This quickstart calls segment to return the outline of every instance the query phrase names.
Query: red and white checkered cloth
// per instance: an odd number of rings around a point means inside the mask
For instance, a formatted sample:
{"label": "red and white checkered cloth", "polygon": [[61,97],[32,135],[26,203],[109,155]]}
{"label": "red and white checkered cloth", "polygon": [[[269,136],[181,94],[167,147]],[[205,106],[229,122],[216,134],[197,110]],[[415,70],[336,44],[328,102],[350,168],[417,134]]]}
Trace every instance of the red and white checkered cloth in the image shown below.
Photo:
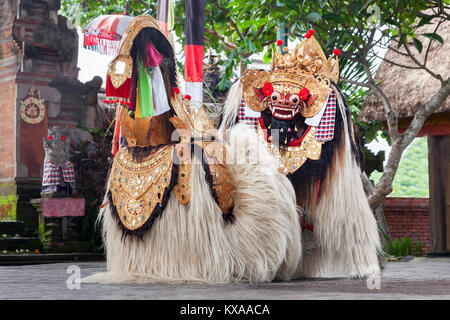
{"label": "red and white checkered cloth", "polygon": [[238,118],[238,122],[244,122],[255,129],[256,130],[257,130],[258,120],[260,118],[254,117],[247,117],[245,111],[245,110],[247,107],[247,106],[244,99],[242,99],[239,108]]}
{"label": "red and white checkered cloth", "polygon": [[336,96],[333,90],[329,95],[325,111],[319,124],[316,134],[316,140],[326,142],[332,140],[334,137],[335,120],[336,114]]}
{"label": "red and white checkered cloth", "polygon": [[42,185],[44,186],[57,185],[61,185],[60,175],[60,171],[62,171],[63,175],[64,182],[69,183],[75,183],[74,166],[70,161],[66,161],[62,164],[48,160],[45,160],[44,165],[43,181]]}
{"label": "red and white checkered cloth", "polygon": [[[316,134],[316,140],[325,142],[330,141],[334,138],[334,134],[336,111],[336,95],[333,90],[329,96],[327,102],[326,108],[318,126]],[[258,125],[258,117],[247,117],[245,111],[247,106],[243,98],[239,107],[238,122],[244,122],[252,127],[256,130]]]}

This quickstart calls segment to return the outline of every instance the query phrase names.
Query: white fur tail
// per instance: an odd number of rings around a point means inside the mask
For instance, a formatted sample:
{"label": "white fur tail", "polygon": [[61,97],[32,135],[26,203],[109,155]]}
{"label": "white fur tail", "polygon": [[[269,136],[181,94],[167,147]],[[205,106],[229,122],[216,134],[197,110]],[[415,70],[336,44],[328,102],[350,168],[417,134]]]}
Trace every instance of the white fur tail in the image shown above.
{"label": "white fur tail", "polygon": [[221,111],[222,121],[219,128],[219,132],[223,132],[232,127],[235,123],[236,119],[238,116],[239,108],[242,98],[243,90],[243,86],[239,78],[231,87],[229,91],[224,105]]}
{"label": "white fur tail", "polygon": [[344,149],[342,153],[335,156],[333,167],[326,176],[328,187],[321,197],[316,209],[307,211],[307,219],[314,224],[314,235],[304,232],[302,241],[303,247],[303,255],[301,276],[306,277],[366,277],[380,273],[378,257],[381,247],[376,220],[371,210],[365,194],[360,176],[361,169],[356,162],[351,150],[351,138],[348,132],[343,102],[339,101],[344,120]]}

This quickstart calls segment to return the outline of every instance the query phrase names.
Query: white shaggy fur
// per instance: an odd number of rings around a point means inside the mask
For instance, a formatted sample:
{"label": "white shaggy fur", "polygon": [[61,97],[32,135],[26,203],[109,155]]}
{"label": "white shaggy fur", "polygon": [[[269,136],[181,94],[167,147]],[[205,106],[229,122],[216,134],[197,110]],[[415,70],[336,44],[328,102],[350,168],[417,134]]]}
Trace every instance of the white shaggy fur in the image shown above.
{"label": "white shaggy fur", "polygon": [[314,224],[314,233],[304,232],[303,237],[303,252],[304,256],[302,262],[301,276],[308,277],[365,277],[380,273],[378,257],[381,247],[376,220],[371,210],[365,194],[360,176],[360,169],[352,155],[348,124],[343,102],[339,94],[337,96],[338,102],[343,119],[344,127],[344,152],[342,157],[335,156],[334,170],[326,177],[328,184],[328,190],[321,197],[315,210],[306,210],[307,219]]}
{"label": "white shaggy fur", "polygon": [[226,100],[223,107],[221,111],[222,119],[221,124],[219,128],[219,132],[224,132],[227,128],[231,128],[234,125],[238,115],[239,110],[239,106],[241,102],[243,93],[243,86],[239,78],[231,87],[227,95]]}
{"label": "white shaggy fur", "polygon": [[[343,167],[338,163],[340,159],[336,158],[336,168],[333,175],[328,178],[330,182],[328,191],[322,195],[315,211],[311,210],[306,210],[307,219],[314,225],[314,232],[305,231],[302,238],[303,250],[302,268],[300,273],[301,277],[365,277],[380,272],[377,252],[380,250],[380,241],[376,221],[367,201],[359,174],[359,169],[350,151],[346,150]],[[347,149],[349,144],[348,134],[346,134],[345,143]]]}
{"label": "white shaggy fur", "polygon": [[[201,165],[193,165],[191,184],[191,202],[187,205],[180,205],[173,193],[170,197],[168,203],[161,216],[156,219],[150,231],[145,234],[142,240],[127,238],[121,241],[122,233],[112,216],[108,205],[102,213],[104,242],[107,260],[107,272],[91,275],[82,282],[102,282],[106,283],[129,282],[155,282],[198,281],[212,283],[222,283],[243,281],[256,282],[265,282],[273,280],[276,276],[285,280],[290,279],[297,270],[301,256],[301,236],[293,189],[287,178],[277,173],[272,156],[263,148],[258,146],[256,134],[245,125],[238,125],[230,133],[230,147],[228,153],[239,163],[230,163],[228,168],[236,186],[234,211],[235,221],[230,224],[225,224],[220,210],[212,197]],[[255,165],[244,163],[245,158],[256,154]]]}

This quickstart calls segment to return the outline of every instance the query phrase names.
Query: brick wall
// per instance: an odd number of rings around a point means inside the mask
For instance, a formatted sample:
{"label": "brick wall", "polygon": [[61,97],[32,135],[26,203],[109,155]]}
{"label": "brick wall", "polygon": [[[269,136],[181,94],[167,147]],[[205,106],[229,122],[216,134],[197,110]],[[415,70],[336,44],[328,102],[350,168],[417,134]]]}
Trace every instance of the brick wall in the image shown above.
{"label": "brick wall", "polygon": [[15,133],[14,129],[15,119],[15,98],[16,94],[15,79],[19,66],[17,55],[19,51],[17,46],[13,40],[13,25],[15,14],[17,11],[17,1],[0,0],[0,98],[1,121],[0,130],[0,179],[14,177],[15,159],[14,155]]}
{"label": "brick wall", "polygon": [[0,105],[1,115],[2,121],[0,127],[0,169],[0,179],[14,177],[15,162],[14,151],[15,133],[14,129],[15,119],[15,85],[14,80],[4,82],[0,82],[0,90],[1,94]]}
{"label": "brick wall", "polygon": [[415,242],[421,241],[425,252],[432,252],[430,237],[430,219],[429,198],[423,198],[395,197],[389,197],[384,200],[383,205],[385,215],[388,225],[390,233],[392,239],[401,238],[407,236]]}

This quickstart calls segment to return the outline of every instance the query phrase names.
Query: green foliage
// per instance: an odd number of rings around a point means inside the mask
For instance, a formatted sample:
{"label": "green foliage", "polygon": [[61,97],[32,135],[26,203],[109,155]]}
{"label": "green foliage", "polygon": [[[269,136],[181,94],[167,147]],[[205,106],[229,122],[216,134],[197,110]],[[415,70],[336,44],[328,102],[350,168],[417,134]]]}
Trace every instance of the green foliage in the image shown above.
{"label": "green foliage", "polygon": [[115,0],[100,1],[96,0],[62,0],[60,13],[64,15],[76,23],[74,24],[83,28],[93,19],[101,15],[114,14],[121,14],[127,12],[127,1],[128,3],[128,13],[131,15],[139,15],[148,12],[151,14],[156,13],[157,5],[157,0],[137,1]]}
{"label": "green foliage", "polygon": [[42,248],[44,252],[48,250],[50,242],[51,242],[51,235],[52,231],[51,230],[45,231],[43,222],[42,221],[39,225],[39,240],[40,238]]}
{"label": "green foliage", "polygon": [[76,219],[76,228],[80,235],[80,239],[89,249],[89,251],[100,251],[102,244],[100,232],[97,227],[96,222],[105,192],[105,184],[110,164],[110,154],[113,132],[112,122],[109,125],[99,129],[94,130],[90,129],[89,130],[93,137],[93,141],[84,143],[71,159],[75,166],[78,174],[77,187],[77,192],[81,196],[85,198],[85,216]]}
{"label": "green foliage", "polygon": [[[393,191],[389,196],[398,197],[429,197],[428,172],[428,155],[427,138],[416,138],[406,150],[402,157],[398,170],[393,182]],[[369,178],[373,179],[377,184],[382,174],[381,172],[374,171]]]}
{"label": "green foliage", "polygon": [[358,88],[354,86],[344,84],[346,99],[353,117],[358,127],[362,145],[367,144],[374,140],[378,140],[379,133],[381,132],[381,137],[389,142],[389,138],[388,133],[383,127],[381,121],[363,122],[358,121],[358,117],[360,113],[362,105],[369,91],[362,88]]}
{"label": "green foliage", "polygon": [[401,239],[395,239],[392,241],[388,241],[388,244],[383,249],[384,252],[390,256],[399,257],[409,256],[410,255],[419,257],[424,255],[422,242],[415,243],[409,238],[405,236]]}
{"label": "green foliage", "polygon": [[17,195],[13,194],[9,194],[11,195],[0,196],[0,221],[15,221],[16,219]]}

